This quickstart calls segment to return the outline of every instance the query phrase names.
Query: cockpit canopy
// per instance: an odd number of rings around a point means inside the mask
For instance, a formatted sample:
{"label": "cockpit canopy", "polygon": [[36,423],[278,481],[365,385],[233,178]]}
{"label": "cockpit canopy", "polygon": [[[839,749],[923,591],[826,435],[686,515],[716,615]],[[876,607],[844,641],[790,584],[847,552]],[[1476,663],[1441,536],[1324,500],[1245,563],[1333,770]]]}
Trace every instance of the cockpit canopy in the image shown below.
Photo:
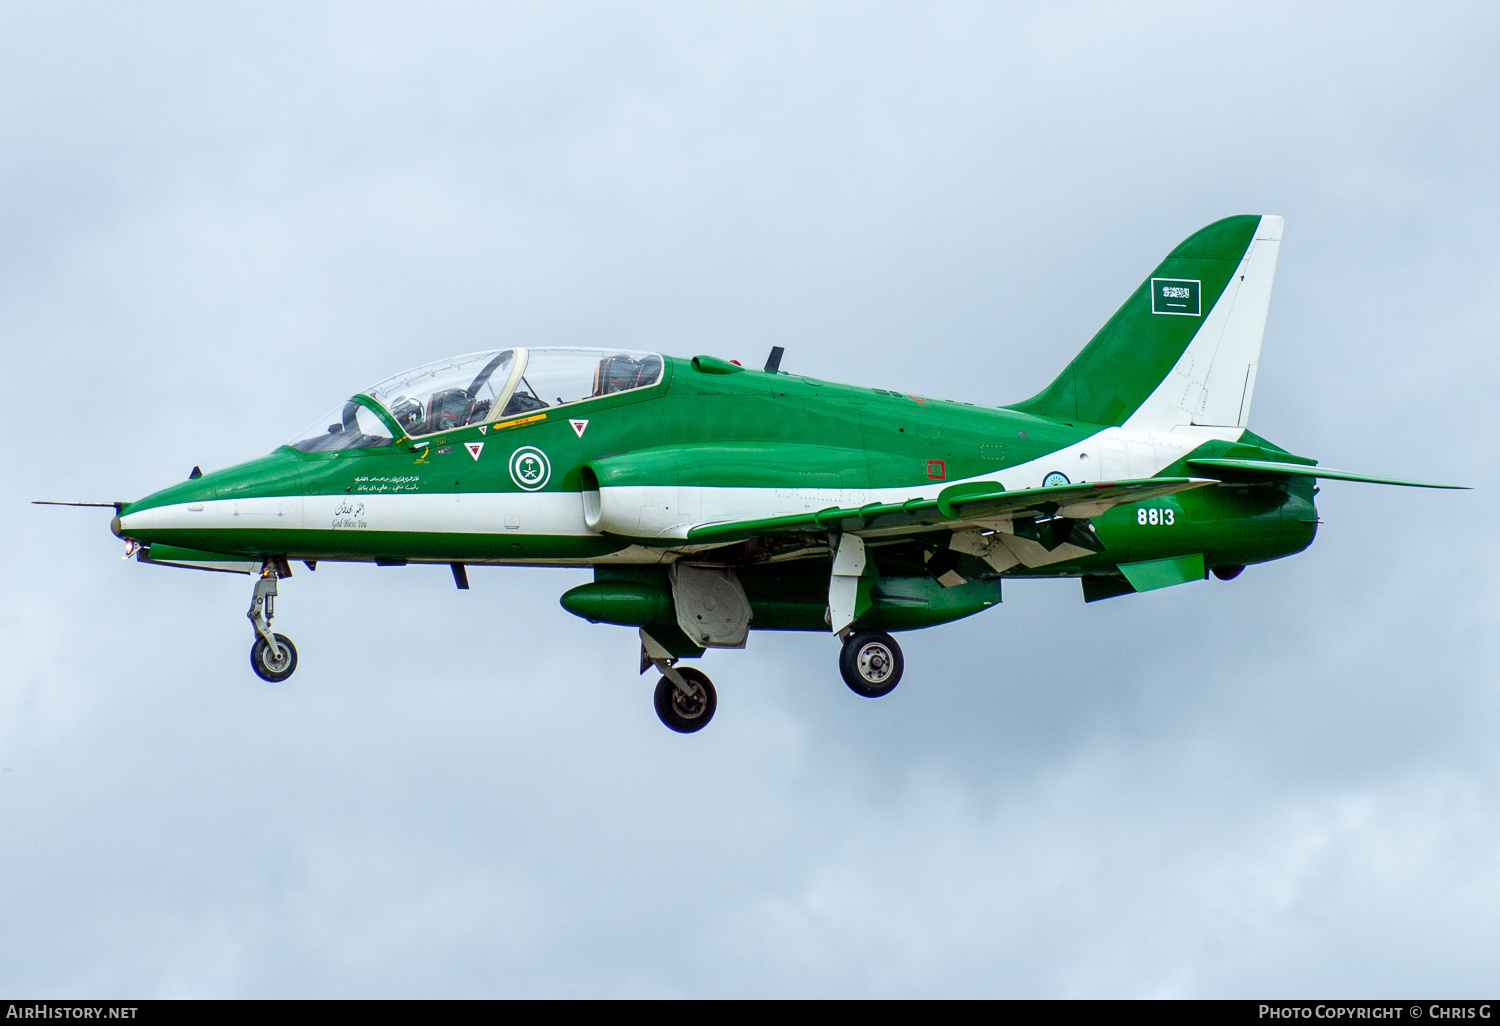
{"label": "cockpit canopy", "polygon": [[662,375],[662,359],[659,355],[632,351],[573,348],[520,348],[480,352],[430,363],[379,382],[315,423],[288,444],[302,451],[313,452],[382,446],[393,442],[392,424],[398,425],[402,434],[414,438],[657,384]]}

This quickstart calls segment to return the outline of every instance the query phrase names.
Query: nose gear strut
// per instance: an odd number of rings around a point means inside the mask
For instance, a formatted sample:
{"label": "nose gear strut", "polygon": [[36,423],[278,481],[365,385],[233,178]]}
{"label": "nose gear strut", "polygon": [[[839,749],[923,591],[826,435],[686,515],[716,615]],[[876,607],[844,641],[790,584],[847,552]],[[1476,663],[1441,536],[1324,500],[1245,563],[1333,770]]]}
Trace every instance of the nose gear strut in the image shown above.
{"label": "nose gear strut", "polygon": [[271,630],[271,623],[274,617],[274,601],[277,594],[278,571],[276,561],[267,559],[263,564],[260,575],[256,581],[252,599],[247,615],[257,635],[251,650],[251,665],[255,673],[267,682],[280,682],[290,677],[296,668],[297,660],[296,649],[288,638]]}

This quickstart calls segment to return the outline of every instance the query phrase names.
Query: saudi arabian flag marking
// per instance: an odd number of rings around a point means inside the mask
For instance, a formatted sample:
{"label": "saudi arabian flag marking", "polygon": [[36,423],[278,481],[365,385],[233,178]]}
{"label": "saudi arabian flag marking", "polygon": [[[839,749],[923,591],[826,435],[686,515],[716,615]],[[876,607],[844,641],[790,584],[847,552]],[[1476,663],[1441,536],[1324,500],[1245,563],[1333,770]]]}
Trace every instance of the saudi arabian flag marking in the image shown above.
{"label": "saudi arabian flag marking", "polygon": [[1151,291],[1152,313],[1185,316],[1201,316],[1201,281],[1195,280],[1151,278]]}

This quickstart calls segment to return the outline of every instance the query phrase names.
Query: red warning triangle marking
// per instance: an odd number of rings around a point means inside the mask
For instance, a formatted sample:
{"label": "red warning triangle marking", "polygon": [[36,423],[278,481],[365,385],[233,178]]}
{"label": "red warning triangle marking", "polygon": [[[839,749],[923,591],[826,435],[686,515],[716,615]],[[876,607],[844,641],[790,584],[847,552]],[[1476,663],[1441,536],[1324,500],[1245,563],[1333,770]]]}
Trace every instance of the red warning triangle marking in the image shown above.
{"label": "red warning triangle marking", "polygon": [[483,448],[485,443],[481,442],[465,442],[465,447],[473,459],[477,461]]}
{"label": "red warning triangle marking", "polygon": [[483,434],[487,434],[487,425],[485,426],[479,426],[478,430]]}
{"label": "red warning triangle marking", "polygon": [[582,438],[589,422],[587,419],[570,419],[569,422],[578,437]]}

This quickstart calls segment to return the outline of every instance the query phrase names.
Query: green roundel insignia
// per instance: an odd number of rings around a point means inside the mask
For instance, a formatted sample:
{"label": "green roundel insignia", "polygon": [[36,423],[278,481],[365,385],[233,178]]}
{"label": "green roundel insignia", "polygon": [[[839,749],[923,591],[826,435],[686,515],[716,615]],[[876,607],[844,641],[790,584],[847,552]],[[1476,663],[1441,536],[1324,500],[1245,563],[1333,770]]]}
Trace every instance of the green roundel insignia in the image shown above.
{"label": "green roundel insignia", "polygon": [[515,484],[523,490],[532,491],[538,490],[545,486],[550,477],[550,464],[545,454],[540,450],[530,445],[516,449],[509,461],[509,473]]}
{"label": "green roundel insignia", "polygon": [[1067,485],[1071,482],[1064,473],[1054,471],[1045,476],[1042,483],[1042,487],[1055,487]]}

